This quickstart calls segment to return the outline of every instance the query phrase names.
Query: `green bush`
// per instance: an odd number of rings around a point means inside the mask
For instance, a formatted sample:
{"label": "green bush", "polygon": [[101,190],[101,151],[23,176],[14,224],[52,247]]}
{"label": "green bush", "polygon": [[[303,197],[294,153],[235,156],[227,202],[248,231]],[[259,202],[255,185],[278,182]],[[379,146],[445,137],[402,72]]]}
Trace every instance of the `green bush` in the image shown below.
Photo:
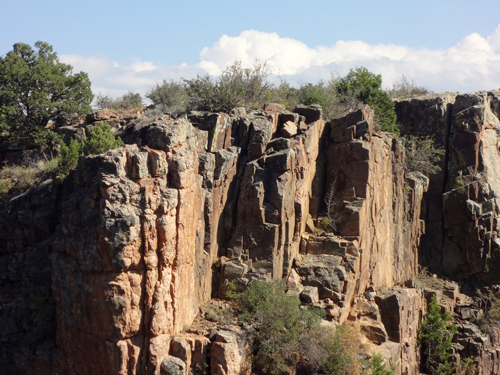
{"label": "green bush", "polygon": [[252,68],[242,68],[241,61],[237,61],[225,69],[219,77],[214,79],[208,75],[202,76],[198,75],[196,79],[188,80],[184,80],[187,86],[188,104],[189,109],[205,110],[215,112],[224,112],[228,113],[236,107],[243,106],[247,109],[253,109],[262,107],[265,102],[267,93],[272,86],[267,80],[269,74],[267,63],[256,61]]}
{"label": "green bush", "polygon": [[280,77],[279,84],[271,86],[266,93],[266,103],[277,103],[285,106],[285,108],[292,111],[299,102],[298,95],[298,89],[292,86],[287,82]]}
{"label": "green bush", "polygon": [[[63,179],[73,170],[78,166],[79,160],[81,155],[101,154],[106,152],[109,150],[117,148],[123,145],[123,141],[119,138],[116,138],[112,132],[108,124],[101,122],[99,124],[87,130],[87,135],[81,144],[75,140],[71,140],[69,144],[62,143],[57,158],[57,168],[52,170],[52,174]],[[52,164],[49,164],[49,169]]]}
{"label": "green bush", "polygon": [[62,142],[57,161],[58,161],[57,176],[61,178],[65,178],[71,171],[77,167],[80,155],[81,149],[81,145],[75,140],[71,140],[69,146]]}
{"label": "green bush", "polygon": [[444,375],[451,375],[453,371],[450,352],[453,335],[457,332],[456,326],[450,322],[451,318],[448,312],[441,313],[441,307],[437,304],[436,297],[433,295],[428,307],[428,311],[425,316],[420,329],[419,334],[418,342],[421,349],[422,359],[422,363],[424,370],[431,374]]}
{"label": "green bush", "polygon": [[245,291],[237,295],[236,300],[241,312],[241,318],[252,321],[257,330],[255,337],[256,353],[254,359],[256,365],[263,368],[264,372],[278,373],[287,372],[290,364],[289,356],[293,349],[298,343],[300,335],[306,330],[318,328],[320,320],[320,315],[311,309],[299,309],[300,303],[298,296],[289,296],[285,294],[286,288],[283,282],[275,281],[276,282],[253,281]]}
{"label": "green bush", "polygon": [[321,81],[316,84],[306,83],[308,84],[301,84],[298,93],[298,97],[301,104],[309,105],[316,104],[321,105],[325,110],[330,106],[331,100],[328,96],[327,87],[325,87],[325,82]]}
{"label": "green bush", "polygon": [[395,368],[396,367],[392,366],[389,368],[387,368],[384,362],[383,356],[377,353],[372,358],[370,362],[370,367],[372,371],[372,375],[394,375],[395,373]]}
{"label": "green bush", "polygon": [[346,96],[355,96],[357,99],[373,108],[376,122],[380,127],[382,131],[391,132],[398,135],[400,134],[399,129],[396,125],[396,121],[395,106],[389,94],[381,89],[382,81],[381,75],[376,75],[363,67],[351,69],[347,76],[339,79],[337,87],[339,94]]}
{"label": "green bush", "polygon": [[322,345],[324,345],[327,351],[327,355],[320,361],[322,372],[329,375],[342,375],[346,374],[355,375],[362,373],[362,366],[361,362],[358,358],[358,353],[360,345],[358,333],[353,327],[345,326],[338,326],[335,331],[323,339]]}
{"label": "green bush", "polygon": [[163,112],[160,108],[156,107],[154,108],[150,108],[145,110],[144,114],[149,118],[154,118],[163,117],[164,113]]}
{"label": "green bush", "polygon": [[164,80],[161,84],[156,83],[154,86],[149,89],[146,95],[146,98],[150,99],[155,106],[157,108],[164,112],[177,113],[185,111],[187,107],[187,101],[188,97],[187,92],[186,85],[183,81],[178,82],[171,80],[168,81]]}
{"label": "green bush", "polygon": [[123,141],[119,138],[115,137],[110,128],[108,124],[101,122],[97,125],[92,127],[87,130],[87,136],[82,143],[81,150],[84,155],[97,154],[101,154],[106,152],[109,150],[117,148],[123,145]]}
{"label": "green bush", "polygon": [[99,109],[110,109],[116,111],[123,112],[138,110],[142,110],[143,106],[141,94],[129,91],[121,97],[114,98],[106,95],[98,94],[95,99],[95,106]]}
{"label": "green bush", "polygon": [[441,159],[445,152],[442,147],[436,147],[432,137],[423,138],[425,137],[405,136],[403,139],[406,151],[406,168],[408,172],[417,171],[422,173],[427,176],[438,173],[441,169],[437,164]]}

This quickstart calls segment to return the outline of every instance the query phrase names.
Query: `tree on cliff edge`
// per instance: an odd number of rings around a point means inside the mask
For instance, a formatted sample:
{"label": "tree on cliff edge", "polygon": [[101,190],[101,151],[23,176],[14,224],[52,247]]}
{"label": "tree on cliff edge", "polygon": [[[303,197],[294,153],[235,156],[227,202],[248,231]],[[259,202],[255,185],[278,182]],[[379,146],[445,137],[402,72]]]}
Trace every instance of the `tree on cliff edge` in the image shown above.
{"label": "tree on cliff edge", "polygon": [[355,96],[357,99],[373,108],[375,113],[375,120],[383,131],[391,132],[400,135],[399,129],[396,125],[396,120],[395,105],[390,96],[387,92],[381,89],[382,81],[381,75],[377,75],[369,71],[365,67],[360,67],[355,69],[351,69],[347,75],[339,80],[337,87],[338,93],[345,96]]}
{"label": "tree on cliff edge", "polygon": [[49,44],[39,41],[34,44],[35,50],[27,44],[21,43],[14,44],[13,49],[4,56],[0,56],[0,135],[11,137],[16,140],[27,139],[36,141],[49,121],[54,120],[61,115],[74,114],[82,115],[91,112],[90,104],[93,98],[88,75],[83,72],[72,74],[72,66],[59,62],[57,55]]}

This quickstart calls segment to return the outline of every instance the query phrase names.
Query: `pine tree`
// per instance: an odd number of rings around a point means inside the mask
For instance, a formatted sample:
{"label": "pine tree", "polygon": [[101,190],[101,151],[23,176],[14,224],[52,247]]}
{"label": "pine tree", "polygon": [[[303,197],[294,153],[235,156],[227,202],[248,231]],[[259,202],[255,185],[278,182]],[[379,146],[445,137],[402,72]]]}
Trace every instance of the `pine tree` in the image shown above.
{"label": "pine tree", "polygon": [[422,360],[425,370],[434,375],[452,375],[452,364],[450,360],[451,356],[450,352],[453,335],[458,331],[456,327],[452,322],[450,325],[451,318],[448,312],[441,313],[441,308],[437,303],[436,298],[433,294],[428,311],[425,316],[420,329],[420,336],[418,342],[422,351]]}

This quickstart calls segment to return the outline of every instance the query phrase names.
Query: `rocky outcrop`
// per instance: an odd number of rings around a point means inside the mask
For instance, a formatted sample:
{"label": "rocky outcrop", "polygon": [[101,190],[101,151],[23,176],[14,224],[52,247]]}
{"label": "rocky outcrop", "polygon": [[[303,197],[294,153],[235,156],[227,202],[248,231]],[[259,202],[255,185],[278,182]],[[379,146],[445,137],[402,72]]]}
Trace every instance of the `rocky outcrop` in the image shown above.
{"label": "rocky outcrop", "polygon": [[498,275],[490,273],[489,270],[498,266],[498,258],[496,254],[500,244],[497,240],[497,224],[499,212],[497,208],[500,156],[498,145],[500,127],[498,103],[500,93],[496,91],[457,95],[437,95],[426,99],[397,102],[398,120],[404,125],[407,132],[427,136],[433,136],[436,142],[445,148],[446,153],[440,164],[442,171],[431,178],[429,192],[425,200],[424,214],[428,229],[422,240],[422,264],[429,264],[434,271],[444,274],[456,280],[474,280],[489,284],[498,284]]}
{"label": "rocky outcrop", "polygon": [[[61,186],[50,182],[15,199],[0,212],[0,258],[5,267],[0,298],[2,319],[10,322],[0,337],[2,362],[12,358],[23,373],[52,374],[178,374],[191,373],[234,374],[251,372],[252,329],[235,321],[222,325],[191,328],[197,316],[209,317],[201,308],[215,297],[223,298],[230,282],[241,292],[253,279],[286,279],[289,293],[299,295],[303,302],[325,309],[331,324],[356,324],[369,343],[370,353],[379,352],[396,364],[397,373],[418,374],[417,331],[430,292],[413,287],[422,261],[436,272],[457,280],[496,283],[498,276],[490,270],[497,266],[500,243],[498,237],[498,133],[500,126],[497,92],[464,95],[441,95],[397,103],[398,119],[406,133],[432,136],[447,152],[440,162],[441,172],[429,179],[418,172],[406,171],[404,144],[395,135],[373,132],[373,114],[367,106],[325,123],[320,106],[299,106],[289,113],[280,104],[267,104],[262,112],[233,111],[232,115],[194,112],[179,118],[107,118],[123,131],[124,147],[84,159],[82,165]],[[463,321],[454,352],[462,357],[477,352],[482,368],[493,373],[498,366],[495,333],[486,337],[469,326],[481,308],[462,303],[457,291],[446,290],[440,303]],[[67,128],[57,130],[69,138],[79,137],[89,123]],[[100,121],[106,113],[93,113],[87,121]],[[31,330],[37,337],[27,345],[17,338],[27,339]],[[37,359],[32,366],[23,365],[33,356]],[[46,311],[36,304],[53,306]]]}

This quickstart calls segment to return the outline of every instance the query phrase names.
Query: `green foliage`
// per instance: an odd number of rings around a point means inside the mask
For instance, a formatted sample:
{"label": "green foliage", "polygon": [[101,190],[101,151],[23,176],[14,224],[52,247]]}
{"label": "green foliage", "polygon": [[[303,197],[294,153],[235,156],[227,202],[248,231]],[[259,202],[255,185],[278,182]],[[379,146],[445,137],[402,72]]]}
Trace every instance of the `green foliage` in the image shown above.
{"label": "green foliage", "polygon": [[144,114],[149,118],[154,118],[163,117],[164,113],[163,112],[159,107],[154,107],[156,108],[150,108],[146,110],[145,110]]}
{"label": "green foliage", "polygon": [[101,122],[99,124],[87,130],[87,136],[81,144],[75,140],[71,140],[69,145],[62,142],[57,159],[57,168],[52,171],[53,175],[63,179],[73,170],[78,166],[81,155],[101,154],[106,152],[109,150],[117,148],[123,145],[123,141],[119,138],[115,137],[108,124]]}
{"label": "green foliage", "polygon": [[349,375],[361,374],[362,370],[361,362],[357,359],[357,355],[360,343],[358,339],[356,330],[354,328],[347,326],[338,326],[334,333],[327,336],[323,343],[326,348],[328,353],[326,357],[321,360],[321,367],[324,373],[331,375],[338,375],[351,374]]}
{"label": "green foliage", "polygon": [[96,96],[95,101],[95,106],[99,109],[111,109],[115,111],[122,112],[141,110],[143,107],[142,98],[140,94],[129,91],[121,97],[114,98],[100,93]]}
{"label": "green foliage", "polygon": [[287,356],[297,344],[300,336],[305,330],[313,329],[319,326],[320,317],[314,310],[306,309],[299,309],[300,301],[297,296],[289,296],[285,294],[286,286],[281,282],[277,281],[273,282],[253,281],[246,290],[238,295],[236,300],[239,304],[243,319],[251,320],[258,329],[255,336],[256,354],[254,360],[257,365],[262,367],[264,372],[279,373],[288,371]]}
{"label": "green foliage", "polygon": [[240,60],[225,69],[220,76],[216,79],[211,78],[208,74],[204,76],[199,76],[195,79],[189,80],[185,80],[187,87],[188,103],[189,109],[205,110],[215,112],[230,112],[234,107],[243,106],[248,109],[261,108],[265,101],[267,91],[272,87],[267,80],[268,74],[268,64],[256,61],[252,68],[243,68]]}
{"label": "green foliage", "polygon": [[58,167],[56,171],[56,175],[60,178],[64,179],[71,171],[77,167],[80,155],[81,145],[75,140],[71,140],[69,145],[62,143],[57,159],[57,163]]}
{"label": "green foliage", "polygon": [[423,95],[427,94],[431,94],[433,92],[422,86],[417,85],[414,80],[409,81],[403,74],[400,79],[396,82],[388,92],[391,97],[397,99],[405,99],[414,98]]}
{"label": "green foliage", "polygon": [[479,370],[478,368],[476,359],[473,357],[469,357],[467,358],[461,359],[460,363],[460,367],[456,372],[457,375],[474,375],[478,374]]}
{"label": "green foliage", "polygon": [[229,283],[226,290],[224,294],[225,294],[226,298],[227,298],[231,301],[233,301],[237,299],[238,295],[236,292],[236,286],[233,281],[232,283]]}
{"label": "green foliage", "polygon": [[436,146],[432,137],[423,138],[412,136],[403,137],[406,151],[406,168],[408,172],[416,171],[420,172],[427,176],[438,173],[441,169],[437,164],[441,159],[445,152],[442,147],[436,147]]}
{"label": "green foliage", "polygon": [[319,226],[323,231],[327,231],[328,227],[330,223],[329,218],[327,217],[325,217],[320,221]]}
{"label": "green foliage", "polygon": [[328,95],[327,88],[325,82],[321,81],[316,84],[306,83],[308,84],[301,84],[301,85],[298,91],[298,97],[301,104],[309,105],[316,104],[321,105],[325,109],[329,107],[331,100],[329,100]]}
{"label": "green foliage", "polygon": [[181,111],[186,110],[187,98],[186,84],[182,81],[178,82],[171,80],[168,81],[164,80],[161,84],[157,83],[147,91],[146,97],[152,101],[155,106],[166,112]]}
{"label": "green foliage", "polygon": [[298,94],[298,89],[293,87],[287,82],[280,77],[279,84],[271,86],[266,93],[266,103],[276,103],[284,105],[288,110],[293,110],[295,106],[299,103]]}
{"label": "green foliage", "polygon": [[123,145],[123,141],[119,138],[115,137],[110,128],[108,124],[101,122],[99,124],[87,130],[87,135],[86,139],[82,142],[81,149],[84,155],[96,154],[100,154],[104,153],[109,150],[117,148]]}
{"label": "green foliage", "polygon": [[452,367],[450,350],[453,336],[457,331],[456,327],[452,322],[450,325],[451,317],[447,312],[441,314],[441,307],[437,304],[436,297],[433,295],[428,307],[428,311],[425,316],[420,329],[418,342],[421,348],[422,358],[422,363],[425,370],[432,374],[443,375],[452,375]]}
{"label": "green foliage", "polygon": [[372,358],[370,362],[370,366],[372,371],[372,375],[394,375],[395,373],[395,367],[393,366],[388,369],[385,364],[382,355],[381,355],[377,353]]}
{"label": "green foliage", "polygon": [[0,132],[16,140],[27,138],[32,138],[35,132],[44,129],[48,122],[66,114],[74,114],[83,115],[91,111],[90,104],[93,98],[87,73],[72,74],[72,66],[59,62],[57,55],[49,44],[39,41],[34,44],[35,51],[29,45],[22,43],[14,44],[13,49],[4,56],[0,56]]}
{"label": "green foliage", "polygon": [[370,105],[373,109],[375,113],[375,118],[380,126],[381,130],[393,133],[399,135],[400,133],[396,123],[395,105],[389,94],[381,89],[382,81],[381,75],[376,75],[363,67],[351,69],[347,76],[339,79],[337,87],[339,94],[347,96],[354,96],[363,103]]}

